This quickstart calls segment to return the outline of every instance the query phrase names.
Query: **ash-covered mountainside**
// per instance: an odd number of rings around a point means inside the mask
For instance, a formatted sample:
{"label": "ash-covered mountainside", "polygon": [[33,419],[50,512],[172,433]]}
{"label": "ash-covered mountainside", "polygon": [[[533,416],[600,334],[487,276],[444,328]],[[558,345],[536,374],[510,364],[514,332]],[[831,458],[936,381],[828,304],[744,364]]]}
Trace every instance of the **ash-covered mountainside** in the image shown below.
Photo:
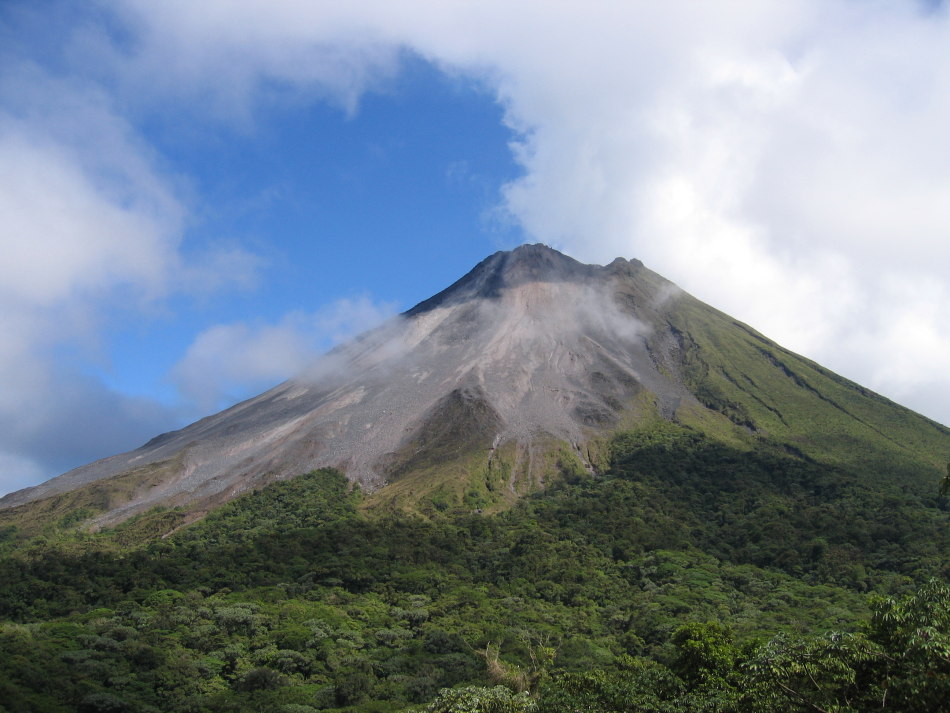
{"label": "ash-covered mountainside", "polygon": [[369,489],[392,488],[394,502],[420,496],[450,482],[499,477],[497,488],[512,497],[541,485],[545,476],[568,460],[594,471],[598,444],[613,431],[651,417],[674,420],[731,438],[767,436],[785,438],[797,452],[847,459],[855,442],[862,459],[918,449],[918,461],[934,465],[934,440],[948,442],[947,430],[778,347],[752,330],[692,298],[638,262],[619,258],[607,266],[585,265],[541,244],[492,255],[453,285],[382,326],[327,354],[306,372],[257,397],[171,433],[161,435],[138,449],[83,466],[41,485],[5,496],[0,504],[9,508],[93,487],[103,504],[98,523],[112,523],[155,505],[183,505],[198,512],[266,482],[331,465]]}

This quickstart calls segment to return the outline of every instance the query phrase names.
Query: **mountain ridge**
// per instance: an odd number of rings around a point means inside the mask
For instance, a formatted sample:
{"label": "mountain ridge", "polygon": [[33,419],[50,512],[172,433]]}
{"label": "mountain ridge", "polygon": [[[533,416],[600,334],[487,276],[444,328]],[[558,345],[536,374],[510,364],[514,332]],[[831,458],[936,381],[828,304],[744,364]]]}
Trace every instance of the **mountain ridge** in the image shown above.
{"label": "mountain ridge", "polygon": [[[597,453],[612,432],[655,418],[682,423],[746,447],[757,438],[774,438],[798,453],[854,468],[893,467],[914,486],[921,486],[940,464],[939,450],[950,451],[950,431],[781,347],[749,327],[700,302],[638,262],[618,258],[606,266],[584,264],[541,244],[493,253],[452,285],[382,326],[332,351],[302,374],[262,394],[176,431],[159,435],[137,449],[83,466],[41,485],[0,498],[0,513],[90,488],[97,491],[95,525],[114,523],[158,504],[203,511],[252,488],[316,468],[335,467],[369,490],[385,490],[389,502],[412,508],[421,498],[460,502],[466,497],[487,507],[502,507],[562,471],[597,470]],[[442,428],[449,419],[467,428]],[[495,482],[499,471],[508,473],[506,483]]]}

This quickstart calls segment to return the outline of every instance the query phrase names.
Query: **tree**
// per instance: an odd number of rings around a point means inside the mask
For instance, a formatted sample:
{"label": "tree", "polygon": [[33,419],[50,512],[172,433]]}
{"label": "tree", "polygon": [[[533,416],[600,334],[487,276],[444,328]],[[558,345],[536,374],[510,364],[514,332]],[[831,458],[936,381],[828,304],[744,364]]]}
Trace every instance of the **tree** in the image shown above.
{"label": "tree", "polygon": [[758,649],[744,667],[751,685],[746,696],[756,711],[785,711],[825,713],[850,711],[879,710],[895,713],[937,713],[950,710],[950,586],[932,579],[915,593],[899,599],[892,598],[880,599],[873,603],[873,615],[866,635],[833,633],[801,640],[779,635]]}
{"label": "tree", "polygon": [[672,636],[672,642],[677,650],[677,656],[672,669],[689,684],[695,684],[724,680],[733,669],[737,653],[732,641],[732,635],[725,627],[716,622],[699,623],[693,622],[679,627]]}
{"label": "tree", "polygon": [[887,697],[894,710],[933,711],[950,711],[950,587],[933,578],[913,594],[900,599],[886,598],[874,603],[868,638],[882,646],[885,656],[884,674]]}
{"label": "tree", "polygon": [[878,695],[877,687],[860,674],[872,662],[880,661],[882,655],[879,649],[862,636],[833,632],[822,636],[794,639],[782,633],[760,647],[745,665],[749,685],[744,695],[754,710],[796,713],[841,713],[866,709],[860,703]]}
{"label": "tree", "polygon": [[499,685],[492,687],[471,686],[460,688],[442,689],[437,698],[425,706],[426,713],[532,713],[535,709],[535,703],[526,692],[514,693],[507,687]]}
{"label": "tree", "polygon": [[626,713],[631,710],[640,713],[671,713],[684,710],[704,710],[698,707],[687,708],[685,699],[687,692],[682,680],[666,667],[654,662],[622,655],[618,659],[620,670],[610,671],[596,670],[579,673],[561,673],[540,688],[537,713],[563,713],[569,711],[584,711],[588,713]]}

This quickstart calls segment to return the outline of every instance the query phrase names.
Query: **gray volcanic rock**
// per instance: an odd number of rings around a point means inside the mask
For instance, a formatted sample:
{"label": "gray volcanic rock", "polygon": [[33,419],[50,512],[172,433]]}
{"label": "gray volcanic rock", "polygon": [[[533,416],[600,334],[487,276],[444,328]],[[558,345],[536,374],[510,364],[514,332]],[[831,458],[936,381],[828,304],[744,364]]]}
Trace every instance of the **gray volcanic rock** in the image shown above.
{"label": "gray volcanic rock", "polygon": [[679,290],[635,261],[618,259],[606,267],[582,264],[543,245],[528,245],[490,256],[453,285],[386,324],[325,355],[305,373],[247,401],[174,432],[158,436],[136,450],[85,465],[38,486],[10,494],[0,501],[4,508],[50,496],[115,476],[130,476],[133,492],[127,503],[103,515],[99,522],[114,522],[152,506],[221,502],[260,484],[326,466],[339,467],[351,479],[373,490],[411,469],[419,454],[449,460],[456,453],[545,438],[557,439],[583,454],[582,443],[617,425],[643,391],[667,418],[685,401],[696,403],[678,376],[676,335],[663,329],[662,306],[677,295]]}

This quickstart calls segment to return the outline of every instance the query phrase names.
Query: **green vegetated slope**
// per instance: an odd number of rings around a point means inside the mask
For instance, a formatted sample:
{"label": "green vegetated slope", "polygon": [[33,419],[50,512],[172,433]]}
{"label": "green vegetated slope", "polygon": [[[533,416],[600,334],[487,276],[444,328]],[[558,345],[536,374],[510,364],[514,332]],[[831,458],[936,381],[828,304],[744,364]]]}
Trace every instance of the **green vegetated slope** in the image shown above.
{"label": "green vegetated slope", "polygon": [[81,524],[100,514],[125,505],[139,493],[154,487],[180,467],[181,455],[174,459],[150,464],[116,476],[95,481],[65,492],[10,508],[0,509],[0,552],[3,547],[3,533],[17,532],[19,539],[30,538],[65,526]]}
{"label": "green vegetated slope", "polygon": [[[866,479],[889,484],[897,480],[921,493],[928,492],[950,458],[950,430],[775,344],[749,327],[691,297],[674,300],[666,314],[680,346],[679,358],[686,384],[708,410],[722,415],[751,434],[782,443],[791,451],[827,464],[844,467]],[[726,438],[727,434],[703,413],[684,412],[681,419]]]}
{"label": "green vegetated slope", "polygon": [[[658,301],[673,285],[641,266],[626,264],[615,267],[631,275],[618,282],[617,303],[645,322],[656,362],[668,365],[667,378],[682,383],[697,400],[684,399],[671,418],[675,423],[686,425],[723,444],[747,453],[765,444],[796,456],[823,464],[868,483],[909,488],[926,498],[950,462],[950,429],[924,417],[787,350],[723,313],[683,293]],[[377,494],[373,506],[385,503],[390,509],[426,513],[461,505],[493,512],[509,507],[517,498],[543,488],[545,482],[583,466],[568,443],[538,436],[532,444],[504,443],[496,450],[491,446],[495,413],[477,399],[447,398],[445,408],[406,446],[403,467],[397,470],[392,482]],[[661,420],[655,395],[643,389],[617,414],[618,422],[629,428],[642,428]],[[595,468],[603,467],[602,438],[593,432],[583,455]],[[424,448],[428,441],[439,443],[437,448]],[[676,346],[670,355],[670,333]]]}
{"label": "green vegetated slope", "polygon": [[[950,592],[946,590],[950,545],[946,504],[930,495],[789,452],[785,443],[763,435],[737,448],[688,426],[659,422],[613,439],[609,467],[598,477],[577,469],[497,515],[450,507],[429,518],[362,508],[365,499],[338,472],[320,471],[249,493],[163,538],[183,520],[179,510],[151,511],[108,531],[83,535],[67,517],[43,536],[7,549],[0,566],[0,711],[395,711],[418,705],[433,711],[714,711],[872,710],[946,710],[950,696]],[[9,527],[3,537],[14,543],[18,534]]]}

